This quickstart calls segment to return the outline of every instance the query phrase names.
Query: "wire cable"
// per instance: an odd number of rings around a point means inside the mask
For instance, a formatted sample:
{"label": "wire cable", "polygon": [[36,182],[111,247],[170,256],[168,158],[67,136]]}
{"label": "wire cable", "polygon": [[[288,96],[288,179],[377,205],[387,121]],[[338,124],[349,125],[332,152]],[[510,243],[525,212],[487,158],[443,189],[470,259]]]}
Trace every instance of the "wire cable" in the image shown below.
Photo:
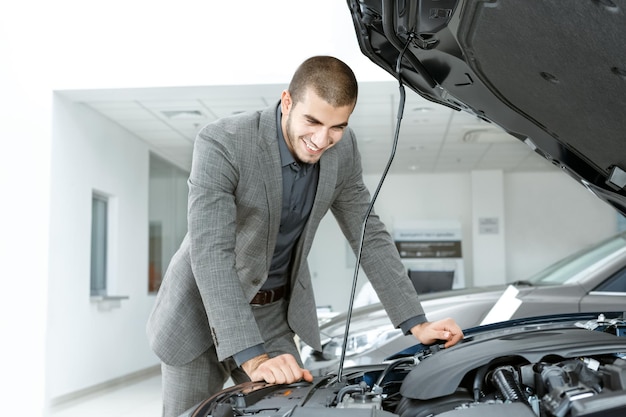
{"label": "wire cable", "polygon": [[360,239],[356,259],[349,305],[346,320],[346,324],[337,377],[338,382],[341,382],[345,359],[345,355],[355,295],[359,269],[360,265],[367,221],[373,209],[374,204],[378,196],[396,153],[401,121],[404,111],[404,106],[406,98],[406,94],[401,75],[401,62],[405,52],[409,45],[411,36],[398,56],[396,63],[396,71],[399,84],[400,98],[398,106],[398,113],[393,142],[391,152],[376,189],[372,197],[364,217],[362,225]]}

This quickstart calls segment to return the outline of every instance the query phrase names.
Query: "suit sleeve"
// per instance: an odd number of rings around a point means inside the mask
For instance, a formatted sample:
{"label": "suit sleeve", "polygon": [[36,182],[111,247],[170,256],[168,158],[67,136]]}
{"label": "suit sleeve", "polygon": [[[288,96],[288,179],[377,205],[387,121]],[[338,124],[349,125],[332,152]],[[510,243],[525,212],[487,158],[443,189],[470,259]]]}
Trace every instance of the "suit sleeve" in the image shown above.
{"label": "suit sleeve", "polygon": [[[394,326],[398,327],[408,320],[426,321],[424,313],[416,291],[410,281],[395,245],[385,226],[373,210],[366,223],[361,261],[362,267],[388,314]],[[363,181],[360,155],[357,148],[356,139],[352,131],[348,130],[341,143],[345,141],[340,154],[341,186],[336,192],[331,209],[343,233],[348,240],[353,250],[357,251],[363,228],[363,221],[369,205],[371,196]]]}

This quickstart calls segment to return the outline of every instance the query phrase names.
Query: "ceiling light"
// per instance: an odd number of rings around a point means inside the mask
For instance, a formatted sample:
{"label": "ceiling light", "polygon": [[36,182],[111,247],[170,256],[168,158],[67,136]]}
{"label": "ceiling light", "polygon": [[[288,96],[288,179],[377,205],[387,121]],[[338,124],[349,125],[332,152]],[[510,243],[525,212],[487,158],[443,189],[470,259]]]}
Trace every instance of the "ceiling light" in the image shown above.
{"label": "ceiling light", "polygon": [[460,140],[465,143],[508,143],[512,142],[512,137],[507,133],[503,131],[494,129],[474,129],[465,132]]}
{"label": "ceiling light", "polygon": [[180,120],[199,119],[199,118],[204,119],[205,115],[201,111],[197,110],[165,110],[161,112],[165,116],[170,119],[176,120]]}

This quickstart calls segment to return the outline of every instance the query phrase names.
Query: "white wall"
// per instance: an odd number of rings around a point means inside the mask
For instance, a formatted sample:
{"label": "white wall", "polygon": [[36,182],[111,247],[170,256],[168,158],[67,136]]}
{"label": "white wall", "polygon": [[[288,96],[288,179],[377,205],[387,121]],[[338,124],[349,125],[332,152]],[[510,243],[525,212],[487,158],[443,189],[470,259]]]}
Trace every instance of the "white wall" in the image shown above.
{"label": "white wall", "polygon": [[[23,58],[10,41],[23,33],[6,11],[4,4],[0,16],[0,123],[0,189],[2,196],[0,207],[0,263],[2,290],[0,305],[0,356],[2,360],[2,385],[0,400],[3,415],[15,415],[36,416],[41,415],[44,405],[43,397],[44,383],[43,377],[47,294],[49,197],[50,106],[49,93],[38,84],[30,82],[33,76],[33,62]],[[22,47],[28,48],[33,45],[27,41]]]}
{"label": "white wall", "polygon": [[[146,368],[158,362],[146,343],[145,326],[154,297],[148,295],[148,225],[149,151],[147,145],[106,119],[81,105],[56,97],[54,103],[54,118],[51,175],[54,180],[51,189],[50,257],[49,286],[47,379],[48,397],[54,399]],[[93,190],[107,194],[111,206],[110,267],[108,274],[110,295],[129,296],[127,300],[99,303],[90,300],[90,273],[91,199]]]}
{"label": "white wall", "polygon": [[505,202],[507,263],[507,281],[510,282],[528,277],[545,266],[571,253],[577,248],[582,248],[591,244],[618,231],[617,212],[563,172],[556,171],[548,176],[542,173],[531,173],[504,175]]}
{"label": "white wall", "polygon": [[473,262],[472,281],[474,286],[484,286],[501,284],[506,281],[506,235],[504,210],[505,202],[503,196],[503,172],[496,170],[483,170],[470,172],[472,198],[470,202],[472,213],[471,217],[472,231]]}

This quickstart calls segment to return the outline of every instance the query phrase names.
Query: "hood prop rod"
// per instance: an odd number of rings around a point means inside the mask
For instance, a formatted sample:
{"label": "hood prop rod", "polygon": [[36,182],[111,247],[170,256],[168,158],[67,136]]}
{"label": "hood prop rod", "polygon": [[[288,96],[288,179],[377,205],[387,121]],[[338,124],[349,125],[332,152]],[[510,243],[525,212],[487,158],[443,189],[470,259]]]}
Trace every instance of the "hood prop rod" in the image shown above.
{"label": "hood prop rod", "polygon": [[397,59],[396,66],[396,71],[398,76],[400,96],[398,107],[397,121],[391,153],[386,166],[380,179],[377,187],[372,197],[364,217],[362,224],[360,239],[358,249],[356,253],[356,261],[354,271],[349,303],[346,319],[346,323],[337,377],[338,382],[342,382],[342,376],[345,359],[345,355],[355,295],[359,269],[360,264],[367,221],[372,210],[381,188],[393,161],[396,152],[401,122],[404,111],[404,106],[406,98],[405,89],[400,76],[402,58],[410,42],[407,43]]}

